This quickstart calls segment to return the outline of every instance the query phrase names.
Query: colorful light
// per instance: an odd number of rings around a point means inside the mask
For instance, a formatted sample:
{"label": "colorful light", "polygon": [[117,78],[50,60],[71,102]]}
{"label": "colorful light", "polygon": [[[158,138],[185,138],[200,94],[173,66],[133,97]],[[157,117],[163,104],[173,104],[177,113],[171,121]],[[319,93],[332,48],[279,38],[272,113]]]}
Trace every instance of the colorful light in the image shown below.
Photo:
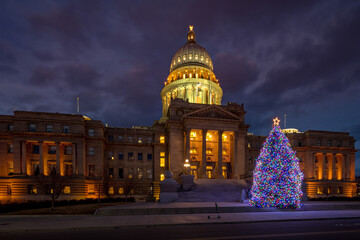
{"label": "colorful light", "polygon": [[301,185],[303,179],[303,175],[300,169],[299,160],[296,156],[292,148],[288,139],[282,131],[279,125],[279,119],[276,118],[272,129],[264,143],[259,156],[256,160],[256,164],[253,176],[252,197],[249,202],[252,206],[263,207],[292,208],[299,208],[301,205],[300,201],[302,196]]}

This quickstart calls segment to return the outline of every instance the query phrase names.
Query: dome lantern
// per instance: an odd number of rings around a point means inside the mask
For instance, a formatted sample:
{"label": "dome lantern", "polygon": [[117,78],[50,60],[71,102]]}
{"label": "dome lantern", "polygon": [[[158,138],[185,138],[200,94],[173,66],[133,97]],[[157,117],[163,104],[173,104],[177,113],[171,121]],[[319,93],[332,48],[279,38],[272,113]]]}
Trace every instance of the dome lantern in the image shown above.
{"label": "dome lantern", "polygon": [[195,36],[195,32],[193,31],[193,27],[191,24],[189,27],[189,31],[187,35],[187,42],[190,43],[196,43]]}

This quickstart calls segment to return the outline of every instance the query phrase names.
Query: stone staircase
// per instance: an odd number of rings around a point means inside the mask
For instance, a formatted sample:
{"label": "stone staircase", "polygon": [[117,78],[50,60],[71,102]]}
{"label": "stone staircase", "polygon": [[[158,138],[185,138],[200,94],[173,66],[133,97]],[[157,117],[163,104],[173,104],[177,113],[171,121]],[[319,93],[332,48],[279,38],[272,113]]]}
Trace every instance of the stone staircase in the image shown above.
{"label": "stone staircase", "polygon": [[194,179],[195,185],[192,191],[182,191],[178,192],[179,197],[178,202],[239,202],[241,197],[241,193],[243,189],[248,189],[249,185],[245,180],[229,179]]}

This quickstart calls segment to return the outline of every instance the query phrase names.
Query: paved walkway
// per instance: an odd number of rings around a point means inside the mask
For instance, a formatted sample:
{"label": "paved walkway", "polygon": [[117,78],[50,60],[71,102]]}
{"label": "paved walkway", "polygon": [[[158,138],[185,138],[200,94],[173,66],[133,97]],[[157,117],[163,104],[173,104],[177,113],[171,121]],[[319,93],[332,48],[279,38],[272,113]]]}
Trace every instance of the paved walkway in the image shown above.
{"label": "paved walkway", "polygon": [[228,213],[220,214],[220,218],[217,218],[217,214],[189,214],[159,215],[116,216],[107,216],[73,215],[67,216],[63,215],[59,216],[8,216],[4,215],[0,216],[0,232],[17,231],[68,229],[95,228],[112,228],[138,226],[145,226],[187,224],[210,224],[233,223],[259,222],[264,221],[280,221],[303,220],[326,219],[349,218],[360,218],[360,210],[332,210],[330,211],[296,211],[274,212],[257,212],[235,213]]}

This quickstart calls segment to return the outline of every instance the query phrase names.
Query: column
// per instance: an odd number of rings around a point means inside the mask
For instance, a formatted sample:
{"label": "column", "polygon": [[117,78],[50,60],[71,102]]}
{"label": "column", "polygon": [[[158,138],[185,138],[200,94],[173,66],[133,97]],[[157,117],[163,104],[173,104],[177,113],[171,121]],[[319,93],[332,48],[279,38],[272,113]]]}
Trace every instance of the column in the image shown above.
{"label": "column", "polygon": [[346,156],[345,159],[345,177],[346,179],[350,179],[350,157],[347,153],[345,156]]}
{"label": "column", "polygon": [[44,172],[44,146],[43,146],[44,144],[41,140],[39,143],[39,152],[40,150],[39,154],[40,158],[39,163],[39,169],[41,174],[45,173]]}
{"label": "column", "polygon": [[185,153],[185,159],[188,159],[190,162],[190,135],[191,129],[186,129],[185,132],[186,138]]}
{"label": "column", "polygon": [[316,178],[316,162],[315,164],[316,153],[314,153],[312,154],[312,158],[311,162],[312,160],[313,172],[313,177],[315,180],[319,180]]}
{"label": "column", "polygon": [[21,158],[22,156],[21,167],[21,173],[23,174],[27,174],[27,154],[26,141],[22,141],[21,144],[21,149],[22,153]]}
{"label": "column", "polygon": [[59,150],[60,158],[60,172],[61,176],[65,176],[65,171],[64,156],[64,145],[60,143],[59,144],[59,148],[60,152]]}
{"label": "column", "polygon": [[206,156],[206,139],[207,131],[209,130],[205,129],[202,129],[203,142],[202,145],[202,169],[201,176],[202,178],[206,178],[206,167],[207,163]]}
{"label": "column", "polygon": [[218,179],[222,179],[223,178],[222,171],[222,136],[223,132],[224,131],[220,130],[218,132],[218,156],[217,177]]}
{"label": "column", "polygon": [[61,173],[60,160],[60,143],[58,142],[56,142],[56,169],[57,173],[61,174],[59,173]]}
{"label": "column", "polygon": [[346,171],[345,173],[346,169],[346,155],[344,154],[342,154],[342,179],[343,181],[346,177],[345,175]]}
{"label": "column", "polygon": [[76,143],[72,143],[72,174],[75,175],[76,175],[77,171],[77,167],[76,160],[77,160],[76,155]]}
{"label": "column", "polygon": [[337,176],[336,175],[336,169],[335,171],[336,167],[336,163],[335,165],[336,161],[336,154],[332,154],[332,179],[335,180]]}
{"label": "column", "polygon": [[326,178],[326,157],[327,157],[325,153],[322,153],[322,159],[323,167],[322,165],[323,169],[323,174],[322,179],[325,180]]}

